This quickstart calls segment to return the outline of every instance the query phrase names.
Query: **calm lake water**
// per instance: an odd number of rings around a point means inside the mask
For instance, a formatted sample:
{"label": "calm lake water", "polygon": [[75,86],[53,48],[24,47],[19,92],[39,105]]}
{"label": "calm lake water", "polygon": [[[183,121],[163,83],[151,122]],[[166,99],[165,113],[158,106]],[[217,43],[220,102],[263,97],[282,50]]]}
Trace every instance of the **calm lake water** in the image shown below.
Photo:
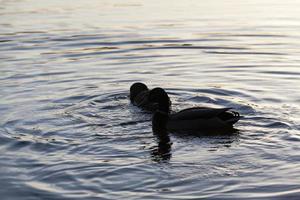
{"label": "calm lake water", "polygon": [[[54,0],[1,0],[0,5],[0,188],[1,199],[20,199],[24,200],[45,199],[239,199],[300,199],[300,45],[300,1],[279,1],[273,0],[257,1],[198,1],[194,0],[178,1],[156,1],[68,0],[64,1]],[[236,124],[238,133],[227,136],[205,136],[201,137],[170,134],[170,142],[160,141],[153,135],[151,127],[151,115],[131,105],[128,99],[129,86],[136,81],[146,82],[150,88],[158,86],[165,88],[172,98],[174,111],[193,106],[233,107],[245,117]]]}

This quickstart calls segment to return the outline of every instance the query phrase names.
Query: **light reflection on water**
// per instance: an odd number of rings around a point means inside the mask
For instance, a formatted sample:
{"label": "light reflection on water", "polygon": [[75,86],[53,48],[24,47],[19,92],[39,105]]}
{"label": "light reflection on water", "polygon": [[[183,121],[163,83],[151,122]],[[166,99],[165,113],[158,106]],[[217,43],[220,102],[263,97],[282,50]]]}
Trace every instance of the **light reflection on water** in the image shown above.
{"label": "light reflection on water", "polygon": [[[132,199],[184,199],[201,198],[224,199],[267,199],[298,198],[299,192],[299,123],[300,115],[299,74],[299,3],[295,1],[212,1],[208,2],[190,1],[129,1],[125,2],[115,1],[46,1],[36,2],[30,1],[0,1],[0,84],[1,89],[0,112],[0,171],[1,197],[8,199],[80,199],[85,198],[118,199],[126,197]],[[128,89],[134,81],[143,81],[151,87],[159,86],[166,88],[172,99],[174,111],[195,105],[221,107],[225,106],[237,109],[244,117],[237,125],[238,133],[225,136],[187,136],[173,133],[167,138],[160,138],[151,132],[151,115],[129,104]]]}

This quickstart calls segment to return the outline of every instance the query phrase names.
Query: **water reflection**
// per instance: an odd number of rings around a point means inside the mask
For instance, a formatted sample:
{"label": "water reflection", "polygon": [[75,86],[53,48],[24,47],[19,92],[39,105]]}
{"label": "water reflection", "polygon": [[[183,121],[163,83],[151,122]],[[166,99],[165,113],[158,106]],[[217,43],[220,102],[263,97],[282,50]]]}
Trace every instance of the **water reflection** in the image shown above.
{"label": "water reflection", "polygon": [[165,162],[170,160],[172,156],[171,150],[172,143],[168,134],[165,130],[164,132],[153,131],[153,133],[156,137],[157,142],[157,146],[154,147],[151,151],[151,156],[153,161],[158,162]]}
{"label": "water reflection", "polygon": [[153,128],[153,133],[156,138],[157,145],[151,149],[151,156],[152,160],[159,163],[164,162],[168,162],[172,157],[172,145],[173,143],[170,138],[170,134],[174,135],[175,137],[187,142],[187,140],[196,140],[200,141],[200,145],[207,147],[208,144],[208,151],[216,151],[220,148],[228,148],[232,146],[232,144],[239,141],[239,130],[235,128],[230,129],[214,131],[208,131],[202,132],[204,131],[190,132],[170,132],[163,130],[154,130]]}

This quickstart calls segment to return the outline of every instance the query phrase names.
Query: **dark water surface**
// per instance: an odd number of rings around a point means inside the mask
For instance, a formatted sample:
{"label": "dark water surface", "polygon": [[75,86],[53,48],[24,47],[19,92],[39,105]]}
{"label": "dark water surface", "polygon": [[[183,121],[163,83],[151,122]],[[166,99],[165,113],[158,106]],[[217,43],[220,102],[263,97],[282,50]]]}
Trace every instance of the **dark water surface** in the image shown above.
{"label": "dark water surface", "polygon": [[[95,1],[9,0],[0,2],[0,189],[1,199],[199,199],[203,198],[224,199],[300,199],[300,28],[300,1],[221,1],[213,0],[208,2],[192,0],[182,1]],[[200,137],[171,134],[170,141],[159,141],[152,133],[150,115],[130,105],[127,95],[130,85],[136,81],[144,81],[151,87],[160,86],[167,89],[173,101],[173,109],[178,110],[192,106],[233,107],[245,117],[236,125],[238,133],[227,136]]]}

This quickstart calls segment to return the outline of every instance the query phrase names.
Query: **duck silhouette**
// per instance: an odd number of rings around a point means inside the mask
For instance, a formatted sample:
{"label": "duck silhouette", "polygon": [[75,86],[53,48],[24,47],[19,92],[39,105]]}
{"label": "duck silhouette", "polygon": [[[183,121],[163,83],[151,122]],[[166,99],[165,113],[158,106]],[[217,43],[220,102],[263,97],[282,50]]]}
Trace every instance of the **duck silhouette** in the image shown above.
{"label": "duck silhouette", "polygon": [[[132,84],[130,88],[130,100],[132,104],[141,108],[145,110],[153,112],[157,110],[159,105],[157,99],[158,101],[162,95],[163,97],[165,93],[166,94],[165,90],[161,88],[154,88],[150,90],[148,88],[145,84],[140,82],[135,82],[137,83]],[[167,103],[166,101],[167,104],[163,105],[167,108],[166,109],[170,110],[171,104],[171,102],[169,98]],[[153,100],[150,100],[149,98],[150,96],[153,97]]]}
{"label": "duck silhouette", "polygon": [[167,92],[161,92],[152,96],[150,92],[148,99],[153,102],[157,102],[158,107],[153,116],[152,121],[152,127],[154,132],[161,132],[165,133],[167,131],[181,132],[184,131],[198,132],[199,131],[208,132],[233,130],[233,126],[240,118],[239,113],[235,111],[230,108],[221,108],[199,107],[194,107],[185,109],[178,112],[170,113],[170,109],[168,106],[169,98]]}

